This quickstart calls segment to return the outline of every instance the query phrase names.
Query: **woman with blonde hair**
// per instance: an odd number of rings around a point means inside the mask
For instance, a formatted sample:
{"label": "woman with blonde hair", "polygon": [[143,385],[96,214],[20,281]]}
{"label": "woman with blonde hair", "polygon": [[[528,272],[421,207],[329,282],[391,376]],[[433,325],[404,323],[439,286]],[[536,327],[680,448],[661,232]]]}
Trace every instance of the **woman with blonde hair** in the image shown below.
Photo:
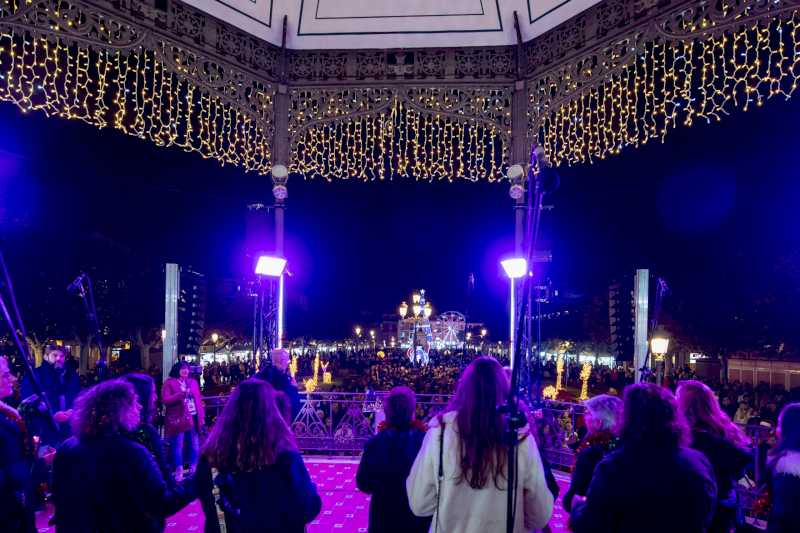
{"label": "woman with blonde hair", "polygon": [[[225,515],[226,529],[229,533],[302,533],[306,525],[320,513],[321,501],[300,455],[289,427],[277,407],[273,387],[260,379],[250,379],[239,384],[230,397],[215,424],[203,448],[195,477],[206,520],[205,531],[216,533],[220,530],[213,494],[214,483],[219,487],[220,497],[219,503]],[[212,482],[212,468],[219,472]]]}
{"label": "woman with blonde hair", "polygon": [[732,422],[727,414],[723,412],[715,395],[707,385],[695,380],[688,380],[680,383],[677,390],[678,405],[691,430],[691,447],[705,455],[713,467],[717,488],[717,506],[708,533],[727,533],[737,525],[741,511],[737,493],[735,489],[736,482],[744,475],[745,468],[751,460],[751,455],[747,449],[749,440],[742,430]]}
{"label": "woman with blonde hair", "polygon": [[[506,514],[508,469],[505,430],[507,417],[496,408],[505,402],[510,387],[500,364],[491,357],[479,357],[472,362],[463,373],[447,412],[433,420],[405,484],[411,510],[417,516],[433,516],[431,531],[470,533],[490,533],[506,531]],[[517,511],[513,526],[516,533],[544,527],[550,518],[553,507],[553,497],[546,485],[543,466],[533,435],[527,430],[519,435],[517,451],[518,481],[515,494]]]}

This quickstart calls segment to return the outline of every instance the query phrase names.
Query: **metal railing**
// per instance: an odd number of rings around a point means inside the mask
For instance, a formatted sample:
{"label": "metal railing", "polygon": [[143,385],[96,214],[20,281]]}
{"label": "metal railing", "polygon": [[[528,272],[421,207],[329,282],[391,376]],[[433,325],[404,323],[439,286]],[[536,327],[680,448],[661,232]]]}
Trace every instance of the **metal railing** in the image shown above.
{"label": "metal railing", "polygon": [[[292,422],[291,426],[300,449],[305,452],[342,453],[360,454],[367,440],[376,434],[379,424],[382,420],[383,399],[388,392],[357,393],[313,392],[301,394],[301,409]],[[438,413],[444,410],[449,400],[449,396],[441,395],[419,394],[417,398],[417,418],[426,422]],[[228,396],[204,397],[207,425],[212,424],[224,406]]]}

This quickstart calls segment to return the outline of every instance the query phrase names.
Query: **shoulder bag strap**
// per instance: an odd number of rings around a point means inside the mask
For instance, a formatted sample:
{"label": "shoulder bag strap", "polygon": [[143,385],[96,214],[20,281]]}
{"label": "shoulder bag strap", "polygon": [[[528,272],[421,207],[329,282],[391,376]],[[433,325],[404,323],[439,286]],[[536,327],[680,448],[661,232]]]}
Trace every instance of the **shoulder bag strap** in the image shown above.
{"label": "shoulder bag strap", "polygon": [[439,460],[438,464],[437,491],[436,514],[436,519],[435,532],[438,533],[439,527],[439,514],[440,498],[444,476],[443,459],[443,445],[445,429],[445,423],[442,417],[440,415],[439,420],[441,430],[439,440]]}

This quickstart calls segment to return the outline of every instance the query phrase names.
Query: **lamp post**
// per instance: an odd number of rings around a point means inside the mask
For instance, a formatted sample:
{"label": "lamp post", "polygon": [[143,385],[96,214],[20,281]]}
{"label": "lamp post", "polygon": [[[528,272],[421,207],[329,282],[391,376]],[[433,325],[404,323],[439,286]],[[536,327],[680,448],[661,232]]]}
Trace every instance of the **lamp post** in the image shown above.
{"label": "lamp post", "polygon": [[354,331],[354,332],[356,336],[356,350],[358,350],[359,349],[360,341],[362,330],[360,326],[355,326]]}
{"label": "lamp post", "polygon": [[513,369],[514,363],[514,357],[516,325],[516,307],[515,288],[516,280],[526,275],[528,269],[527,260],[522,257],[517,257],[501,261],[501,264],[509,280],[510,289],[509,312],[510,316],[509,339],[509,359],[511,368]]}
{"label": "lamp post", "polygon": [[665,330],[659,327],[654,332],[650,344],[651,352],[656,363],[657,369],[657,381],[660,385],[663,383],[664,375],[665,357],[668,351],[669,345],[669,338]]}
{"label": "lamp post", "polygon": [[375,330],[370,330],[369,333],[371,340],[373,349],[375,349],[375,346],[376,334]]}
{"label": "lamp post", "polygon": [[219,334],[215,332],[211,334],[211,339],[214,346],[213,355],[213,361],[216,362],[217,360],[217,345],[219,338]]}

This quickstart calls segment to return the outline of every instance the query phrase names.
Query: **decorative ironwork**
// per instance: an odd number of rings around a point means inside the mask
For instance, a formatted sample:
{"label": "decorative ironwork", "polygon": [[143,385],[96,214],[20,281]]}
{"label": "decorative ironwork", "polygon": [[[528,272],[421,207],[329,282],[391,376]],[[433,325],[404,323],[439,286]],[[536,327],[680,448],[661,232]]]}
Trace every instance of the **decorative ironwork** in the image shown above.
{"label": "decorative ironwork", "polygon": [[273,149],[292,172],[308,177],[382,179],[404,176],[420,179],[503,179],[514,131],[516,149],[533,140],[543,144],[554,164],[591,161],[664,136],[672,128],[698,119],[717,120],[735,107],[747,108],[772,96],[793,94],[799,73],[798,0],[605,0],[523,46],[397,50],[283,50],[177,0],[0,0],[0,97],[21,107],[115,128],[165,146],[174,145],[250,170],[269,173]]}

